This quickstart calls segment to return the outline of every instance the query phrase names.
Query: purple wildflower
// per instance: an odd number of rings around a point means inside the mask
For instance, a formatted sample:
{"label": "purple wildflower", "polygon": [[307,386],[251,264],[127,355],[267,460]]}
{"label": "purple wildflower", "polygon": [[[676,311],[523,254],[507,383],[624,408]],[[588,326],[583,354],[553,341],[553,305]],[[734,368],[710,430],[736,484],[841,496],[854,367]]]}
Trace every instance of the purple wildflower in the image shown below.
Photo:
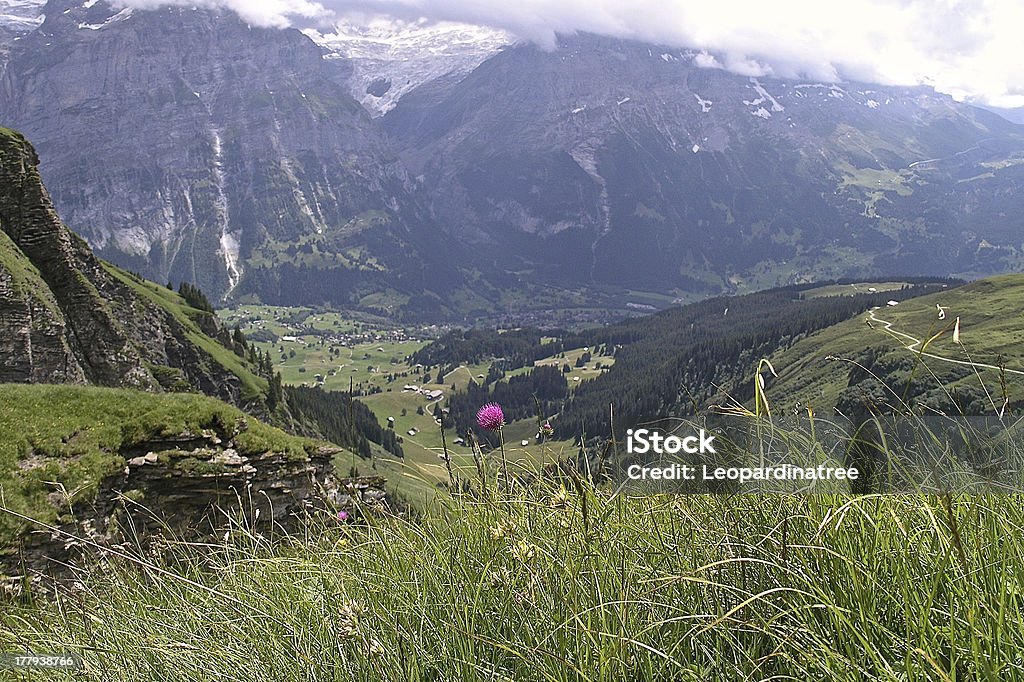
{"label": "purple wildflower", "polygon": [[340,522],[344,522],[348,520],[349,516],[348,512],[341,510],[343,511],[338,511],[337,516],[337,517]]}
{"label": "purple wildflower", "polygon": [[546,437],[551,437],[554,433],[554,428],[549,421],[545,421],[541,427],[541,434]]}
{"label": "purple wildflower", "polygon": [[487,403],[481,407],[477,413],[477,422],[480,427],[489,431],[499,431],[505,424],[504,414],[501,407],[496,403]]}

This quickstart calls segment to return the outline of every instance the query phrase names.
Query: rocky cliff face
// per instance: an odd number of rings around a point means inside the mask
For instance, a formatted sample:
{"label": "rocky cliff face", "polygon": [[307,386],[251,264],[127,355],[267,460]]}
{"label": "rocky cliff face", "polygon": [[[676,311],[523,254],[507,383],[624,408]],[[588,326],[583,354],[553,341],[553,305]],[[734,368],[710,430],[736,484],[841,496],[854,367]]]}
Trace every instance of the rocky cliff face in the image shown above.
{"label": "rocky cliff face", "polygon": [[[145,295],[145,284],[104,264],[92,254],[88,246],[61,223],[40,180],[36,152],[20,134],[0,128],[0,321],[4,342],[0,346],[0,382],[79,383],[160,390],[171,373],[191,388],[239,405],[243,403],[242,379],[222,366],[200,343],[203,327],[213,335],[221,332],[212,316],[193,310],[196,319],[182,318]],[[153,374],[155,366],[165,368],[159,378]]]}
{"label": "rocky cliff face", "polygon": [[133,551],[153,546],[160,538],[166,541],[222,541],[224,529],[234,524],[248,532],[271,534],[297,531],[310,516],[327,509],[327,501],[334,486],[332,457],[339,451],[326,447],[313,451],[308,458],[296,459],[279,452],[266,452],[251,456],[240,456],[230,441],[224,442],[214,434],[197,434],[185,432],[158,442],[140,444],[139,454],[129,461],[122,473],[104,479],[94,500],[75,506],[73,517],[65,520],[54,530],[34,530],[25,535],[17,556],[28,561],[22,563],[0,553],[0,566],[6,563],[9,572],[36,574],[62,573],[61,564],[104,547],[130,546]]}
{"label": "rocky cliff face", "polygon": [[0,377],[7,381],[33,383],[51,381],[66,383],[85,383],[85,374],[69,344],[69,334],[58,304],[31,262],[17,247],[4,232],[0,229],[0,338],[5,339],[0,352]]}
{"label": "rocky cliff face", "polygon": [[42,171],[60,214],[101,256],[157,281],[191,281],[216,297],[254,293],[269,301],[307,297],[307,302],[339,301],[358,304],[361,295],[389,286],[416,292],[451,268],[433,246],[432,224],[410,193],[412,184],[379,128],[339,82],[341,63],[324,61],[322,49],[296,30],[253,29],[233,14],[189,8],[134,12],[100,1],[87,3],[49,0],[44,24],[15,44],[0,85],[0,121],[21,130],[36,145],[44,161]]}

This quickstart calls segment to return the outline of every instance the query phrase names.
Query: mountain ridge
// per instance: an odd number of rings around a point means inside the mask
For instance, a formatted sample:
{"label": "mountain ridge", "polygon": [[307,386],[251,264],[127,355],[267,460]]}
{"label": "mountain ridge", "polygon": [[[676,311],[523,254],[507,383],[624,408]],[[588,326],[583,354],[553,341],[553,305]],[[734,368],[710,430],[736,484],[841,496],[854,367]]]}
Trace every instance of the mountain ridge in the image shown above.
{"label": "mountain ridge", "polygon": [[0,119],[23,126],[44,153],[43,171],[62,215],[103,257],[156,280],[192,281],[220,300],[335,306],[405,319],[476,319],[499,314],[529,322],[554,310],[620,310],[825,279],[889,274],[983,276],[1024,265],[1015,197],[1024,183],[1024,131],[1017,125],[924,88],[887,88],[858,83],[830,84],[744,76],[701,66],[700,52],[588,35],[563,36],[554,51],[522,43],[500,50],[467,74],[451,71],[410,91],[384,116],[374,119],[349,93],[354,64],[331,55],[297,30],[252,29],[227,12],[180,8],[129,12],[107,4],[49,0],[45,24],[19,41],[0,83]]}
{"label": "mountain ridge", "polygon": [[[959,104],[928,89],[810,83],[741,76],[696,65],[697,53],[587,35],[563,39],[555,52],[524,44],[504,50],[457,83],[426,85],[404,97],[383,119],[411,171],[434,189],[437,220],[457,226],[464,239],[519,258],[513,267],[564,285],[569,263],[583,264],[580,280],[637,288],[730,290],[735,282],[750,289],[810,280],[893,272],[940,274],[997,271],[1020,258],[1012,235],[1020,222],[1009,213],[1009,199],[1021,182],[1022,129],[989,112]],[[998,247],[978,258],[949,240]]]}

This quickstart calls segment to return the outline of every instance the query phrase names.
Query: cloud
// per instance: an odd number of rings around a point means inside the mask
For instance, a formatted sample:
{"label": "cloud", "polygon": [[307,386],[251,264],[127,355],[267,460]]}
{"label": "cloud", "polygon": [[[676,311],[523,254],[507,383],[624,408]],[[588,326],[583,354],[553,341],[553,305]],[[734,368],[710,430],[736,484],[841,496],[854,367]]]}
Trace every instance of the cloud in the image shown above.
{"label": "cloud", "polygon": [[307,0],[111,0],[111,4],[117,7],[133,7],[139,9],[152,9],[169,6],[186,7],[225,8],[234,11],[245,21],[256,26],[276,28],[287,28],[297,23],[302,24],[310,22],[328,22],[338,15],[319,2],[311,2]]}
{"label": "cloud", "polygon": [[848,79],[895,85],[928,84],[959,99],[969,99],[999,106],[1024,106],[1024,42],[1019,31],[1024,24],[1024,4],[1016,0],[789,0],[782,2],[754,0],[518,0],[509,3],[489,0],[197,0],[119,0],[125,5],[140,6],[160,4],[213,5],[232,8],[250,22],[268,26],[303,25],[370,13],[406,20],[451,21],[490,26],[552,48],[557,34],[584,31],[701,50],[703,65],[755,75],[810,78],[829,81]]}
{"label": "cloud", "polygon": [[719,69],[724,68],[717,58],[703,50],[695,55],[694,62],[699,68],[717,68]]}

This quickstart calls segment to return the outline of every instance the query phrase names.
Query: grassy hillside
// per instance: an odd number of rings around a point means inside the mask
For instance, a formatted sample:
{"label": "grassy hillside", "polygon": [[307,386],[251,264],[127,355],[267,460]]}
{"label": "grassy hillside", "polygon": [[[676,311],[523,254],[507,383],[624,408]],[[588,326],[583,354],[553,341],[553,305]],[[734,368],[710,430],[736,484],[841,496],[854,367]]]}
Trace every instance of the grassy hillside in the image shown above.
{"label": "grassy hillside", "polygon": [[190,307],[181,295],[165,287],[136,276],[104,261],[103,265],[105,269],[122,283],[129,287],[145,301],[168,312],[186,328],[187,340],[205,352],[225,370],[238,377],[243,387],[243,400],[261,399],[267,390],[267,380],[255,374],[251,366],[220,343],[203,332],[199,324],[201,318],[210,314]]}
{"label": "grassy hillside", "polygon": [[50,312],[58,311],[58,305],[49,289],[43,280],[38,270],[26,256],[17,247],[6,233],[0,230],[0,272],[5,271],[10,274],[12,287],[15,293],[31,297],[46,307]]}
{"label": "grassy hillside", "polygon": [[[121,453],[147,441],[186,432],[199,433],[206,429],[220,430],[242,422],[247,427],[233,438],[240,455],[261,453],[270,450],[303,457],[316,442],[293,437],[266,425],[218,400],[193,394],[151,394],[128,390],[74,386],[4,384],[0,386],[0,497],[3,506],[46,523],[58,521],[71,505],[90,500],[102,479],[124,468],[126,459]],[[0,513],[0,546],[6,545],[24,525],[13,517]],[[60,493],[56,505],[49,494]]]}
{"label": "grassy hillside", "polygon": [[[906,379],[950,392],[960,388],[979,392],[983,383],[997,406],[1003,403],[1003,388],[1012,406],[1024,398],[1024,275],[1008,275],[974,282],[968,285],[882,307],[812,334],[770,358],[779,379],[767,375],[769,397],[778,410],[800,411],[809,406],[818,411],[831,410],[848,384],[851,370],[871,356],[874,368],[901,366]],[[959,317],[959,342],[954,342],[953,331]],[[915,368],[913,378],[905,369],[908,365]]]}

